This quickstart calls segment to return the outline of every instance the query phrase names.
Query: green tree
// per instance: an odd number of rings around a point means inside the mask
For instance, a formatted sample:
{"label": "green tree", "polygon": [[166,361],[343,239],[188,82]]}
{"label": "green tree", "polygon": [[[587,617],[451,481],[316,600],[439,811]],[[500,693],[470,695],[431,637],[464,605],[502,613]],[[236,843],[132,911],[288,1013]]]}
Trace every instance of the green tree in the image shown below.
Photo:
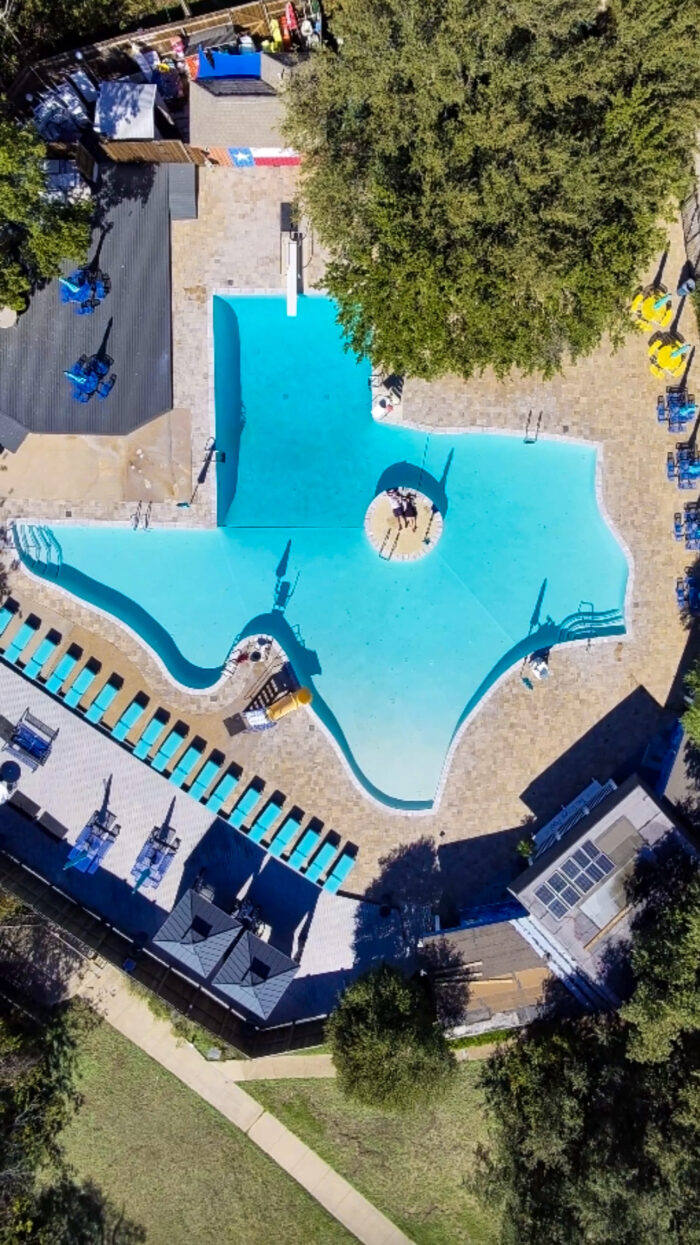
{"label": "green tree", "polygon": [[20,126],[0,117],[0,305],[7,305],[19,311],[24,309],[31,291],[43,281],[59,274],[64,260],[84,261],[89,243],[91,207],[89,203],[65,204],[50,201],[46,194],[46,175],[41,163],[46,157],[45,147],[31,126]]}
{"label": "green tree", "polygon": [[689,694],[690,703],[682,716],[682,724],[691,742],[700,748],[700,661],[697,661],[685,677],[685,684]]}
{"label": "green tree", "polygon": [[514,367],[551,375],[566,359],[590,353],[606,331],[618,341],[630,322],[625,310],[639,274],[661,247],[659,220],[672,211],[689,178],[700,99],[700,9],[695,0],[621,0],[481,1],[337,0],[330,20],[339,48],[319,54],[289,88],[287,135],[303,154],[302,191],[306,209],[331,258],[323,281],[338,303],[340,320],[354,349],[393,370],[429,377],[450,371],[467,376],[489,365],[501,376]]}
{"label": "green tree", "polygon": [[396,969],[388,965],[382,965],[359,978],[348,987],[328,1022],[327,1033],[341,1089],[348,1096],[366,1104],[393,1110],[404,1110],[436,1097],[445,1090],[456,1066],[454,1056],[436,1018],[432,1002],[422,981],[408,980]]}
{"label": "green tree", "polygon": [[700,1241],[700,1186],[697,1175],[700,1153],[700,988],[699,972],[700,886],[698,866],[682,852],[657,865],[640,868],[630,891],[637,906],[629,957],[634,978],[631,1001],[616,1014],[539,1022],[495,1054],[486,1067],[483,1078],[491,1125],[491,1147],[484,1161],[488,1197],[501,1203],[503,1215],[501,1245],[572,1245],[659,1245],[697,1245]]}

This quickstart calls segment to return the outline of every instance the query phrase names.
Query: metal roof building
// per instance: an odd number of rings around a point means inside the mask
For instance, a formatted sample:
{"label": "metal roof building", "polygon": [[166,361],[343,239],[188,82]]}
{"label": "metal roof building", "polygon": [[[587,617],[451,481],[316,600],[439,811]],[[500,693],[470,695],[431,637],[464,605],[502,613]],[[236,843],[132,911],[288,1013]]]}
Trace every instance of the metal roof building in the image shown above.
{"label": "metal roof building", "polygon": [[[72,305],[61,304],[57,280],[34,292],[28,307],[12,328],[0,330],[0,444],[15,451],[28,432],[114,436],[126,434],[172,408],[169,165],[105,165],[97,198],[99,221],[94,228],[88,260],[108,276],[111,288],[92,315],[77,315]],[[110,371],[117,377],[113,389],[103,401],[95,397],[83,404],[73,400],[70,383],[63,373],[83,355],[91,356],[101,350],[111,360]],[[67,275],[76,264],[63,267]]]}
{"label": "metal roof building", "polygon": [[247,930],[240,938],[212,981],[214,987],[261,1019],[267,1019],[293,980],[298,970],[298,963]]}
{"label": "metal roof building", "polygon": [[213,972],[242,929],[241,923],[234,917],[230,916],[191,888],[183,896],[152,940],[161,949],[199,975],[207,977]]}

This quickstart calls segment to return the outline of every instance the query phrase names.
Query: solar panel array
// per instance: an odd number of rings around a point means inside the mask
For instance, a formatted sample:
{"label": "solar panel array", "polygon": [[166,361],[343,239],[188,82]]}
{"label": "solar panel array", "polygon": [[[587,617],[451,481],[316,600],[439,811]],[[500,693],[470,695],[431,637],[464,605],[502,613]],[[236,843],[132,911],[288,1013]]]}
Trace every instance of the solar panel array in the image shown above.
{"label": "solar panel array", "polygon": [[535,891],[535,895],[557,919],[562,919],[570,909],[577,905],[581,897],[586,895],[594,886],[612,871],[614,867],[612,861],[589,840],[586,840]]}

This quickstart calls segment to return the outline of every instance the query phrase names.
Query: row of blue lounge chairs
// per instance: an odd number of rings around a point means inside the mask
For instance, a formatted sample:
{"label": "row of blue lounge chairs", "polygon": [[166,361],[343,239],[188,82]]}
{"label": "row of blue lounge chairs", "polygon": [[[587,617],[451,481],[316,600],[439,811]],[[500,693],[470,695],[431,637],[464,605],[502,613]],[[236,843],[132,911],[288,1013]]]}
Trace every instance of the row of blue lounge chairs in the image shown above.
{"label": "row of blue lounge chairs", "polygon": [[[259,844],[272,833],[266,845],[271,854],[278,857],[289,851],[286,863],[329,891],[337,892],[355,864],[356,849],[349,844],[339,853],[340,840],[333,831],[322,840],[322,823],[313,818],[295,843],[295,838],[302,826],[304,812],[295,808],[274,828],[283,811],[284,797],[273,796],[266,804],[263,799],[264,782],[256,778],[244,791],[230,812],[222,812],[224,805],[229,804],[242,779],[239,767],[227,766],[223,754],[215,752],[201,765],[207,743],[196,737],[170,771],[170,763],[187,738],[189,728],[179,721],[169,730],[170,714],[159,708],[149,719],[147,714],[148,698],[143,692],[133,698],[110,730],[102,720],[123,686],[121,677],[113,673],[84,712],[87,720],[109,731],[112,737],[160,773],[166,773],[169,781],[203,804],[212,813],[227,818],[233,826]],[[20,625],[2,654],[5,661],[16,666],[74,709],[79,709],[102,667],[98,661],[90,658],[67,687],[82,656],[82,650],[74,644],[62,655],[47,678],[43,674],[61,642],[61,634],[51,629],[27,660],[22,657],[42,624],[32,613]],[[0,610],[0,634],[1,638],[18,612],[18,604],[9,598]]]}

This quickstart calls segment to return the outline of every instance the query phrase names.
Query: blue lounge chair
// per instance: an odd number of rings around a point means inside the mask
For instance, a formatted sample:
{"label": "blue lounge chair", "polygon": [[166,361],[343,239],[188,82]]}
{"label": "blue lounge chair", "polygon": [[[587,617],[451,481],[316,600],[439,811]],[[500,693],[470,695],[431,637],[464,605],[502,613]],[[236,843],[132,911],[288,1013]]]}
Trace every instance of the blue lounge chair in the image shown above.
{"label": "blue lounge chair", "polygon": [[135,698],[129,705],[123,713],[113,728],[112,733],[113,737],[119,741],[123,741],[129,732],[145,711],[147,700]]}
{"label": "blue lounge chair", "polygon": [[215,813],[219,812],[221,808],[237,785],[240,777],[229,770],[222,778],[204,802],[206,808]]}
{"label": "blue lounge chair", "polygon": [[117,683],[110,680],[102,688],[86,712],[86,716],[87,720],[93,723],[99,723],[106,712],[118,694],[123,684],[121,680]]}
{"label": "blue lounge chair", "polygon": [[21,625],[14,638],[9,645],[4,654],[5,660],[14,664],[18,659],[31,640],[35,637],[39,624],[39,620],[34,621],[30,618]]}
{"label": "blue lounge chair", "polygon": [[675,457],[671,451],[667,455],[666,469],[667,479],[671,482],[675,481],[676,469]]}
{"label": "blue lounge chair", "polygon": [[289,863],[292,867],[298,870],[303,866],[317,846],[321,837],[319,832],[308,827],[290,857]]}
{"label": "blue lounge chair", "polygon": [[56,694],[58,693],[72,672],[81,654],[81,650],[75,646],[71,646],[59,661],[55,669],[48,679],[46,684],[47,690]]}
{"label": "blue lounge chair", "polygon": [[319,882],[320,878],[329,868],[337,854],[340,843],[336,834],[325,841],[308,866],[305,872],[307,879],[314,882]]}
{"label": "blue lounge chair", "polygon": [[92,667],[89,662],[80,672],[75,680],[65,694],[65,703],[72,707],[76,707],[95,679],[100,668],[99,663],[93,662]]}
{"label": "blue lounge chair", "polygon": [[236,828],[240,828],[250,815],[262,797],[262,792],[258,787],[249,786],[232,812],[230,816],[230,821]]}
{"label": "blue lounge chair", "polygon": [[155,889],[160,883],[171,864],[172,860],[180,845],[180,840],[175,834],[172,828],[155,827],[143,847],[131,871],[131,876],[134,882],[132,894],[141,889]]}
{"label": "blue lounge chair", "polygon": [[678,607],[681,611],[685,609],[687,603],[686,598],[686,587],[685,580],[679,577],[676,582],[676,595]]}
{"label": "blue lounge chair", "polygon": [[684,524],[682,512],[677,512],[674,516],[674,536],[677,541],[683,540],[684,530]]}
{"label": "blue lounge chair", "polygon": [[187,728],[176,726],[170,732],[164,740],[157,751],[151,762],[152,767],[158,772],[162,772],[169,761],[182,743],[186,736]]}
{"label": "blue lounge chair", "polygon": [[201,769],[197,777],[192,785],[189,789],[190,796],[197,800],[201,799],[213,781],[215,776],[219,771],[221,767],[221,762],[210,758]]}
{"label": "blue lounge chair", "polygon": [[269,830],[279,815],[283,806],[283,801],[279,801],[271,800],[262,810],[251,826],[249,833],[250,840],[260,843]]}
{"label": "blue lounge chair", "polygon": [[284,850],[292,840],[299,829],[303,819],[303,812],[296,813],[292,812],[287,816],[278,830],[268,847],[270,854],[277,857],[281,856]]}
{"label": "blue lounge chair", "polygon": [[174,784],[181,787],[185,783],[197,764],[201,758],[204,748],[192,743],[186,750],[184,754],[168,779]]}
{"label": "blue lounge chair", "polygon": [[52,630],[44,638],[28,661],[25,667],[25,673],[34,680],[39,677],[41,671],[55,651],[60,641],[61,637],[59,633]]}
{"label": "blue lounge chair", "polygon": [[657,399],[657,421],[661,423],[665,422],[667,417],[666,412],[666,404],[664,395],[660,395]]}
{"label": "blue lounge chair", "polygon": [[134,755],[140,759],[145,759],[166,728],[169,718],[169,714],[166,716],[161,715],[157,712],[150,720],[136,742],[134,749]]}
{"label": "blue lounge chair", "polygon": [[324,884],[324,889],[332,893],[337,893],[346,877],[354,867],[356,861],[356,857],[355,853],[345,849],[335,864]]}
{"label": "blue lounge chair", "polygon": [[3,606],[0,612],[0,635],[2,635],[12,619],[14,618],[17,611],[17,607],[13,600],[8,600]]}

